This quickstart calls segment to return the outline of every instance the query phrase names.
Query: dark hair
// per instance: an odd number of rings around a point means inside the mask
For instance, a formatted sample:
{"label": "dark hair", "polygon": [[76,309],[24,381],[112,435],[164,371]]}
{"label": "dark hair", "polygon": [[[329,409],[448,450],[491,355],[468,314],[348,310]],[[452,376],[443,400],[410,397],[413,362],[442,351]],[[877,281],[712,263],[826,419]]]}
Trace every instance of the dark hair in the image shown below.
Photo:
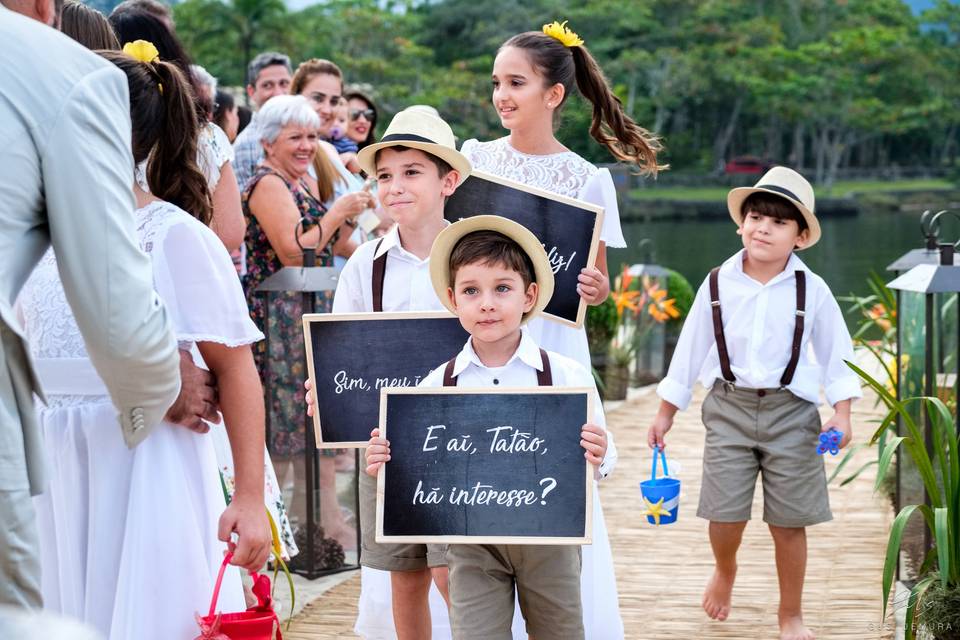
{"label": "dark hair", "polygon": [[428,157],[437,168],[440,179],[444,177],[453,170],[453,167],[445,160],[429,152],[422,149],[417,149],[402,145],[396,145],[377,150],[374,156],[374,165],[375,167],[383,150],[388,149],[399,152],[413,150],[420,151]]}
{"label": "dark hair", "polygon": [[367,104],[369,109],[373,110],[374,116],[369,129],[366,139],[358,144],[358,149],[362,149],[376,141],[376,135],[375,131],[378,118],[378,111],[376,105],[370,96],[366,93],[355,87],[351,87],[344,90],[343,98],[348,102],[353,99],[361,100]]}
{"label": "dark hair", "polygon": [[213,112],[212,121],[225,131],[225,114],[235,108],[235,101],[233,96],[229,93],[218,89],[216,92],[216,101]]}
{"label": "dark hair", "polygon": [[766,216],[781,220],[792,220],[798,223],[798,232],[801,233],[809,227],[806,220],[797,207],[784,197],[764,192],[756,192],[749,195],[744,201],[741,207],[741,214],[743,218],[752,211],[762,216]]}
{"label": "dark hair", "polygon": [[237,135],[245,129],[249,124],[252,118],[252,110],[248,107],[244,105],[238,105],[237,112],[239,122],[238,124]]}
{"label": "dark hair", "polygon": [[68,36],[87,48],[93,50],[116,50],[120,48],[117,38],[109,21],[102,13],[78,0],[66,0],[61,11],[61,31]]}
{"label": "dark hair", "polygon": [[617,160],[636,164],[642,173],[655,174],[665,166],[658,165],[656,157],[662,146],[658,137],[640,126],[625,113],[620,99],[613,93],[602,70],[584,45],[567,47],[558,40],[541,32],[532,31],[513,36],[502,45],[500,50],[513,47],[526,51],[532,63],[545,78],[547,87],[561,83],[565,91],[556,114],[571,94],[575,85],[583,97],[592,103],[593,109],[590,133],[595,140],[606,147]]}
{"label": "dark hair", "polygon": [[452,288],[458,270],[466,265],[477,264],[502,266],[520,274],[525,288],[536,281],[534,265],[530,257],[516,241],[501,233],[490,230],[479,230],[467,234],[456,243],[451,252],[449,260],[450,282]]}
{"label": "dark hair", "polygon": [[285,67],[288,71],[292,73],[291,63],[289,57],[279,52],[269,51],[258,54],[248,65],[247,74],[247,84],[254,87],[257,79],[261,71],[267,67],[280,65]]}
{"label": "dark hair", "polygon": [[207,182],[197,163],[199,127],[192,92],[184,75],[174,64],[166,62],[142,63],[120,52],[102,50],[99,54],[114,64],[126,74],[128,81],[132,127],[132,150],[136,164],[147,160],[146,178],[152,194],[185,210],[207,225],[212,217],[212,201]]}
{"label": "dark hair", "polygon": [[162,21],[172,27],[173,23],[173,17],[169,6],[157,0],[124,0],[115,7],[111,13],[111,18],[116,14],[120,14],[126,12],[137,11],[149,13]]}
{"label": "dark hair", "polygon": [[191,61],[183,46],[175,35],[159,17],[142,9],[132,8],[126,10],[112,12],[109,18],[121,46],[137,40],[144,40],[150,42],[157,48],[160,60],[176,65],[188,82],[197,108],[198,122],[205,122],[208,114],[212,111],[212,102],[208,92],[191,71]]}

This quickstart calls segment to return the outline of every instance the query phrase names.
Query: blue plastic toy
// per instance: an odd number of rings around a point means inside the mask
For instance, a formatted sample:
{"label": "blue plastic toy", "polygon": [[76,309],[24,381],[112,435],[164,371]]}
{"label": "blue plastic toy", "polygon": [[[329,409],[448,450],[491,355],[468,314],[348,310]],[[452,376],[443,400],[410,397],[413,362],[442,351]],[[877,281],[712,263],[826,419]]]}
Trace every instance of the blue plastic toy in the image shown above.
{"label": "blue plastic toy", "polygon": [[819,443],[817,449],[817,454],[822,455],[828,452],[832,455],[837,455],[839,451],[839,447],[842,439],[842,433],[832,427],[826,432],[819,433]]}

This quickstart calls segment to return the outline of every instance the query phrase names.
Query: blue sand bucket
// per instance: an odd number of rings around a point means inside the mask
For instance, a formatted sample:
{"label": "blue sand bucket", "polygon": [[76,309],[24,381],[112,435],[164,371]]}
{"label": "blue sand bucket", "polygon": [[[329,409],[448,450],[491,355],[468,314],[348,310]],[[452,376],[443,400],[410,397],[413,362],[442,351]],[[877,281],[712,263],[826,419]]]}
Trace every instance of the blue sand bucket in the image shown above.
{"label": "blue sand bucket", "polygon": [[[671,524],[677,520],[680,494],[680,480],[668,477],[668,472],[665,454],[661,448],[654,448],[651,478],[640,483],[641,494],[645,501],[647,519],[650,524]],[[657,479],[656,472],[658,456],[661,460],[662,464],[663,477]]]}

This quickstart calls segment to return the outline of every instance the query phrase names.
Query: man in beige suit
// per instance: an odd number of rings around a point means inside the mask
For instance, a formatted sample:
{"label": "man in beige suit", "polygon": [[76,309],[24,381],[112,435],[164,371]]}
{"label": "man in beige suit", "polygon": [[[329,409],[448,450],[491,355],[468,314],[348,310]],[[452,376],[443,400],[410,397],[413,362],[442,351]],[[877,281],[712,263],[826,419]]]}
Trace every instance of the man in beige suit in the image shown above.
{"label": "man in beige suit", "polygon": [[[139,250],[134,229],[133,167],[127,81],[117,68],[50,27],[57,19],[53,0],[0,0],[0,127],[0,355],[0,535],[0,604],[37,607],[41,605],[36,535],[31,496],[43,490],[41,446],[31,397],[41,392],[11,307],[21,287],[50,243],[54,247],[63,285],[94,365],[110,392],[127,445],[139,444],[164,418],[202,431],[201,417],[216,419],[216,404],[210,385],[178,352],[166,311],[153,289],[150,259]],[[181,365],[185,372],[184,393],[179,395]]]}

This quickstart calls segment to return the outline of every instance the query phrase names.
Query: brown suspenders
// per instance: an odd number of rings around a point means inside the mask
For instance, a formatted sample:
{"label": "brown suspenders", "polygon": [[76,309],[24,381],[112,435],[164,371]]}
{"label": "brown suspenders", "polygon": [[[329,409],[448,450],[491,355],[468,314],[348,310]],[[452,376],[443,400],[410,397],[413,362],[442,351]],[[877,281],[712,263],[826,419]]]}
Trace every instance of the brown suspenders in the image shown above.
{"label": "brown suspenders", "polygon": [[[387,257],[388,251],[384,254],[374,259],[372,270],[372,286],[373,312],[383,312],[383,294]],[[375,249],[375,254],[378,252],[384,239],[381,238],[378,242]]]}
{"label": "brown suspenders", "polygon": [[732,372],[724,334],[719,296],[719,288],[718,283],[720,266],[712,269],[709,275],[709,285],[714,335],[718,351],[722,376],[728,382],[734,382],[736,379]]}
{"label": "brown suspenders", "polygon": [[[540,353],[543,365],[542,371],[537,371],[538,386],[553,386],[552,373],[549,358],[545,350],[541,348]],[[443,387],[455,387],[457,378],[453,373],[456,357],[446,363],[443,379]]]}
{"label": "brown suspenders", "polygon": [[[800,358],[804,325],[806,296],[805,277],[805,272],[801,270],[795,270],[796,288],[796,318],[790,358],[781,378],[780,382],[781,386],[788,386],[791,382]],[[736,379],[732,371],[723,329],[719,295],[719,267],[710,270],[709,279],[709,287],[714,333],[718,351],[722,376],[728,382],[733,383]]]}

